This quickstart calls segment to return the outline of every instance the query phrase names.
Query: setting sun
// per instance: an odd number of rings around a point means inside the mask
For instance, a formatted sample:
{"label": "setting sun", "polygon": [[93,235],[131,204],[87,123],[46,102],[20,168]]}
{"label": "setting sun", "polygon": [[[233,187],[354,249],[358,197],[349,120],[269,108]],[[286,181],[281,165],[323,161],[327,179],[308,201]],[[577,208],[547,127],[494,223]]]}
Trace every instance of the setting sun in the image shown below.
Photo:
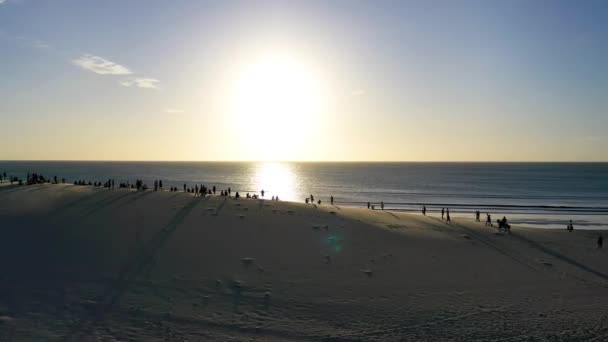
{"label": "setting sun", "polygon": [[260,141],[256,144],[249,141],[245,144],[250,154],[262,159],[285,159],[302,148],[313,127],[317,126],[323,105],[322,85],[318,76],[311,67],[297,60],[280,55],[274,55],[261,58],[252,63],[244,65],[237,73],[231,89],[230,103],[231,111],[231,120],[235,128],[246,136],[253,135],[260,136],[268,140],[280,142],[270,149],[264,150],[259,147]]}

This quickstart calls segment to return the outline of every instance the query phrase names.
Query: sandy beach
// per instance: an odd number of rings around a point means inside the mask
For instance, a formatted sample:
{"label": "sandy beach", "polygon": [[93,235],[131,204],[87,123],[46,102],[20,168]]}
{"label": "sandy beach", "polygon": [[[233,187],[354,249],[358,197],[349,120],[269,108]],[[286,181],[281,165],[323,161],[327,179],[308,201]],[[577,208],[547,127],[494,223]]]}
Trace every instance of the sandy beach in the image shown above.
{"label": "sandy beach", "polygon": [[0,186],[0,341],[299,341],[504,340],[608,340],[607,251],[595,248],[598,231],[537,230],[513,226],[510,234],[498,233],[496,229],[456,218],[448,225],[438,216],[298,203],[211,196],[200,198],[182,192],[115,190],[85,186],[43,184],[28,186]]}

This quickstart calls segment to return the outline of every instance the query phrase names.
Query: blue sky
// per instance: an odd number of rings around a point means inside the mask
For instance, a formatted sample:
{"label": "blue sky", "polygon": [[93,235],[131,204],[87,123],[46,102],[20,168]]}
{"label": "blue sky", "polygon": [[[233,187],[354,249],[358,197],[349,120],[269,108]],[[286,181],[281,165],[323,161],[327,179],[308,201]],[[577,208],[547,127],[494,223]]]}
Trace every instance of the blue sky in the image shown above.
{"label": "blue sky", "polygon": [[[0,145],[0,159],[83,159],[238,160],[262,159],[319,160],[608,160],[608,1],[124,1],[68,1],[0,0]],[[285,117],[265,116],[269,104],[234,115],[229,108],[244,97],[230,96],[231,86],[252,61],[279,54],[307,71],[318,85],[319,106],[308,116],[294,94],[292,107],[279,108]],[[283,80],[286,90],[302,91],[296,74]],[[262,123],[252,128],[240,125],[247,114]],[[294,111],[307,119],[289,116]]]}

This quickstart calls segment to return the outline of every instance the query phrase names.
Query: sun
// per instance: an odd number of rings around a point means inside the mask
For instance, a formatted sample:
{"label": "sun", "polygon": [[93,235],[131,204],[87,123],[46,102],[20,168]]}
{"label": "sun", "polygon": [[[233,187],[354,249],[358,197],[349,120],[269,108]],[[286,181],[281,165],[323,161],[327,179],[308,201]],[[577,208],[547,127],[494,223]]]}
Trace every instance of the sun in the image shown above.
{"label": "sun", "polygon": [[[260,58],[251,63],[247,64],[239,70],[232,88],[231,105],[232,125],[246,138],[251,137],[244,146],[248,151],[248,155],[253,159],[274,160],[293,160],[305,147],[308,141],[314,134],[323,104],[322,84],[312,68],[299,60],[280,55],[272,55]],[[266,146],[260,146],[260,141],[266,142]],[[268,141],[277,142],[269,145]]]}

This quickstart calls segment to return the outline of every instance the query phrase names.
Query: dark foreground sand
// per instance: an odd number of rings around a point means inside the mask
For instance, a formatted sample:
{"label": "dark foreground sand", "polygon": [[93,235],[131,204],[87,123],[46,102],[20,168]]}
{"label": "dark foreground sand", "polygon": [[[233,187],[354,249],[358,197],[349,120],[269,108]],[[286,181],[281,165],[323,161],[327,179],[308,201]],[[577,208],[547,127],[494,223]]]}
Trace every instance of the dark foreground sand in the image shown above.
{"label": "dark foreground sand", "polygon": [[457,221],[448,226],[436,217],[368,210],[218,197],[196,198],[184,193],[114,190],[66,185],[0,186],[0,341],[126,341],[361,340],[365,341],[436,340],[608,340],[608,257],[605,251],[596,249],[597,232],[532,230],[514,227],[512,235],[502,235],[482,225]]}

